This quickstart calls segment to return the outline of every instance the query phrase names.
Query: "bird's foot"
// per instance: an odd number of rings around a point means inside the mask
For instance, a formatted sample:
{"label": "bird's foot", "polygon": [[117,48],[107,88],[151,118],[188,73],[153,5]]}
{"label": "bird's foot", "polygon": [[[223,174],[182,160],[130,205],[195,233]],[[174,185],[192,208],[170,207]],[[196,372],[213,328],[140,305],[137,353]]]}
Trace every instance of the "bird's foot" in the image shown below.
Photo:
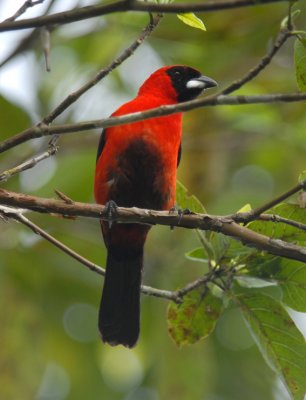
{"label": "bird's foot", "polygon": [[105,205],[105,210],[104,208],[103,214],[106,218],[107,217],[109,228],[109,230],[112,226],[114,221],[112,220],[116,217],[117,213],[117,209],[118,207],[114,200],[109,200]]}
{"label": "bird's foot", "polygon": [[[169,214],[177,213],[178,215],[178,225],[180,225],[181,220],[184,215],[189,215],[193,213],[187,208],[183,209],[176,207],[178,206],[174,206],[169,210]],[[171,226],[170,229],[173,230],[174,228],[174,226]]]}

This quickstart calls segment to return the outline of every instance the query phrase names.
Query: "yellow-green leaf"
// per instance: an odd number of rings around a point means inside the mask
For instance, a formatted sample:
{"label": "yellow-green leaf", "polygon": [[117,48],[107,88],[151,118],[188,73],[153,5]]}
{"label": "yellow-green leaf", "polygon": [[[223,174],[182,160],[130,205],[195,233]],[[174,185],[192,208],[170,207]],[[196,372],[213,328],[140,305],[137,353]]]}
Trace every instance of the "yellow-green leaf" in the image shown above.
{"label": "yellow-green leaf", "polygon": [[170,335],[178,346],[195,343],[201,339],[205,338],[211,334],[223,309],[222,299],[215,296],[209,288],[205,289],[201,288],[188,293],[184,298],[183,304],[170,303],[168,310],[168,327]]}
{"label": "yellow-green leaf", "polygon": [[295,41],[294,54],[295,61],[296,77],[297,82],[298,86],[301,91],[306,91],[306,38],[302,38],[304,39],[298,39]]}
{"label": "yellow-green leaf", "polygon": [[250,204],[248,203],[246,204],[237,211],[239,213],[248,212],[252,210],[252,208]]}
{"label": "yellow-green leaf", "polygon": [[181,14],[177,14],[177,17],[183,22],[187,25],[188,25],[194,28],[200,29],[206,31],[206,28],[203,21],[199,18],[193,13],[179,13]]}
{"label": "yellow-green leaf", "polygon": [[304,171],[299,175],[298,179],[299,183],[302,183],[305,179],[306,181],[306,170]]}

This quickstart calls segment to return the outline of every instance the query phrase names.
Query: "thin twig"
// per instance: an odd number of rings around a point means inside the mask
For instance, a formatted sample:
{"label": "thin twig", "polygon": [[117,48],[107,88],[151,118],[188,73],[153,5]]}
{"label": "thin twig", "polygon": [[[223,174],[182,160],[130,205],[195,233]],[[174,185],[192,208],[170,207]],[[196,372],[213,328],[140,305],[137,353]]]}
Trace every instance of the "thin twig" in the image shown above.
{"label": "thin twig", "polygon": [[195,11],[210,12],[249,6],[265,5],[269,3],[284,2],[289,0],[228,0],[210,1],[194,3],[178,3],[166,4],[149,2],[120,0],[114,3],[91,6],[73,9],[69,11],[61,12],[46,16],[39,17],[21,20],[22,21],[2,22],[0,25],[0,32],[46,26],[56,24],[60,25],[108,14],[118,12],[130,11],[139,12],[181,13]]}
{"label": "thin twig", "polygon": [[291,32],[288,30],[281,30],[278,35],[273,45],[266,55],[261,59],[259,63],[248,72],[245,76],[238,80],[233,82],[227,87],[221,91],[221,94],[228,94],[239,89],[246,83],[250,81],[256,77],[271,61],[274,56],[287,40],[288,38],[292,36]]}
{"label": "thin twig", "polygon": [[177,293],[178,297],[183,297],[189,292],[201,286],[203,286],[210,282],[214,281],[215,278],[219,275],[220,275],[221,270],[219,269],[213,269],[208,272],[208,273],[192,282],[188,283],[184,288],[178,290]]}
{"label": "thin twig", "polygon": [[238,213],[231,216],[231,218],[237,222],[239,222],[246,223],[259,217],[261,214],[275,206],[301,190],[306,190],[306,179],[299,183],[289,190],[261,206],[254,209],[248,212],[242,213]]}
{"label": "thin twig", "polygon": [[[41,125],[45,126],[50,123],[76,101],[86,92],[109,74],[109,73],[120,65],[136,51],[136,50],[153,31],[159,23],[163,15],[157,15],[142,31],[138,38],[128,47],[108,66],[102,69],[96,74],[94,78],[89,81],[73,93],[68,96],[53,110],[46,116],[45,116],[41,122],[37,124],[38,130]],[[34,167],[37,163],[54,154],[55,154],[54,149],[57,149],[56,145],[59,137],[58,135],[54,135],[49,144],[49,149],[41,155],[33,157],[33,158],[23,163],[19,166],[13,168],[0,174],[0,180],[6,180],[21,171]]]}
{"label": "thin twig", "polygon": [[[58,106],[43,119],[36,127],[40,128],[44,125],[48,125],[61,113],[66,109],[83,94],[98,82],[134,52],[135,50],[152,31],[156,27],[160,20],[161,16],[157,15],[143,31],[137,40],[128,48],[111,64],[106,68],[99,71],[95,77],[75,92],[71,94]],[[236,90],[259,74],[271,60],[278,50],[285,42],[290,35],[290,32],[286,30],[280,32],[277,39],[272,47],[271,51],[264,57],[262,59],[259,64],[252,69],[246,76],[239,80],[234,82],[222,91],[213,96],[207,97],[204,101],[211,99],[215,99],[219,98],[219,95],[232,92]],[[23,132],[17,135],[17,140],[21,135],[30,136],[27,140],[31,139],[31,132],[34,134],[32,130],[36,128],[35,126],[34,128],[30,128]],[[196,104],[203,101],[203,98],[192,102],[191,103],[197,102]],[[0,142],[0,153],[4,150]],[[7,140],[14,140],[14,137]],[[206,106],[204,102],[202,106]]]}
{"label": "thin twig", "polygon": [[163,15],[157,15],[143,30],[137,39],[118,56],[110,65],[105,68],[101,69],[94,77],[76,91],[70,94],[52,111],[41,121],[41,124],[49,124],[72,104],[76,101],[86,92],[107,76],[110,72],[116,68],[132,55],[135,51],[144,41],[152,32],[158,25]]}
{"label": "thin twig", "polygon": [[[18,221],[32,230],[36,234],[44,238],[50,243],[85,266],[92,271],[100,275],[105,276],[105,269],[92,262],[79,254],[61,242],[24,216],[20,210],[12,209],[8,208],[0,209],[0,216],[3,212],[6,218],[11,218]],[[149,286],[142,285],[141,288],[142,293],[152,296],[166,299],[178,302],[181,300],[176,292],[175,292],[153,288]]]}
{"label": "thin twig", "polygon": [[58,146],[49,146],[48,150],[20,164],[1,173],[0,174],[0,182],[2,181],[6,181],[13,176],[19,173],[34,167],[36,165],[40,162],[56,154],[58,150]]}
{"label": "thin twig", "polygon": [[67,204],[73,204],[74,202],[73,200],[66,195],[60,191],[56,189],[54,189],[54,191],[60,199],[64,200]]}
{"label": "thin twig", "polygon": [[142,120],[174,114],[180,112],[188,111],[199,108],[211,106],[232,105],[263,104],[283,102],[298,102],[306,100],[306,91],[301,93],[279,94],[256,95],[246,96],[238,95],[240,96],[216,95],[198,99],[173,105],[167,105],[141,112],[138,112],[117,117],[112,117],[96,120],[87,121],[73,124],[54,125],[52,126],[42,125],[29,128],[16,135],[0,143],[0,153],[32,139],[55,134],[63,134],[75,132],[86,131],[95,129],[121,125]]}
{"label": "thin twig", "polygon": [[[234,217],[214,216],[206,214],[200,214],[194,213],[186,215],[180,215],[163,211],[147,210],[134,207],[130,208],[118,207],[116,211],[116,217],[111,220],[120,223],[141,223],[153,225],[157,224],[171,226],[176,226],[191,229],[198,229],[214,231],[239,240],[244,245],[274,254],[283,257],[300,261],[306,262],[306,247],[298,246],[279,239],[273,239],[252,230],[235,222]],[[105,214],[105,207],[100,205],[82,203],[76,202],[69,204],[63,201],[41,198],[13,192],[0,189],[0,204],[12,207],[16,207],[30,210],[42,213],[54,214],[58,214],[66,216],[79,216],[103,219],[107,220],[108,218]]]}
{"label": "thin twig", "polygon": [[105,270],[101,267],[91,262],[62,243],[32,222],[21,213],[14,213],[8,214],[6,211],[5,215],[15,219],[16,220],[27,226],[35,233],[39,235],[67,254],[86,266],[91,270],[101,275],[105,276]]}
{"label": "thin twig", "polygon": [[306,232],[306,224],[296,221],[285,218],[278,215],[272,214],[262,214],[257,218],[258,220],[267,221],[281,223],[283,223],[291,226],[304,231]]}
{"label": "thin twig", "polygon": [[26,12],[28,8],[35,6],[44,2],[46,0],[26,0],[24,4],[18,9],[14,15],[4,20],[4,22],[10,22],[14,21],[19,17]]}
{"label": "thin twig", "polygon": [[[29,50],[33,46],[34,42],[38,39],[39,35],[39,29],[34,29],[31,33],[22,39],[19,43],[12,51],[12,52],[7,55],[0,63],[0,68],[2,67],[10,61],[15,57],[21,53]],[[48,5],[44,13],[45,16],[51,9],[53,5],[56,0],[51,0]]]}

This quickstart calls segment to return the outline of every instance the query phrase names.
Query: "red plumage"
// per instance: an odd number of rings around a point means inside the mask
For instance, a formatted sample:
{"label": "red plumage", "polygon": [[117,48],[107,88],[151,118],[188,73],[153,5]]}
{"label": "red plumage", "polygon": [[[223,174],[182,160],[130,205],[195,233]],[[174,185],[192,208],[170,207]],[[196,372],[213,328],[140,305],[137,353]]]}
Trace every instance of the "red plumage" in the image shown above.
{"label": "red plumage", "polygon": [[[118,206],[147,208],[161,210],[169,210],[175,205],[176,171],[180,156],[182,115],[178,113],[170,116],[160,117],[106,129],[101,136],[97,158],[94,191],[97,203],[105,204],[112,199]],[[110,228],[108,222],[101,221],[102,232],[107,249],[106,273],[99,315],[99,327],[104,341],[114,345],[121,344],[127,347],[134,347],[139,335],[140,288],[143,259],[143,248],[150,226],[138,224],[113,224]],[[199,72],[189,67],[181,66],[173,66],[159,69],[148,78],[141,87],[135,99],[121,106],[112,116],[118,116],[141,111],[194,98],[205,88],[216,86],[216,82],[209,78],[201,76]]]}

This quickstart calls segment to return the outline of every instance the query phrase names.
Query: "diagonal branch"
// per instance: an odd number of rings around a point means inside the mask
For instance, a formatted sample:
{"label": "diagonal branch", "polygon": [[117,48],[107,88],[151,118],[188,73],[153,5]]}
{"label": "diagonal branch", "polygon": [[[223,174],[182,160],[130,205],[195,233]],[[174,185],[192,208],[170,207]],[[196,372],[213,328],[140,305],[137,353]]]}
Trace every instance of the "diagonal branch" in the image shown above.
{"label": "diagonal branch", "polygon": [[[0,63],[0,68],[1,68],[9,62],[15,57],[21,53],[29,50],[33,44],[38,38],[40,33],[39,29],[34,29],[34,30],[22,39],[19,43]],[[44,13],[45,16],[50,10],[53,6],[56,0],[50,0],[50,1]]]}
{"label": "diagonal branch", "polygon": [[4,22],[0,23],[0,32],[31,28],[52,25],[56,24],[60,25],[108,14],[118,12],[132,11],[137,12],[150,12],[173,13],[183,13],[195,11],[209,12],[250,6],[265,5],[269,3],[284,2],[289,0],[224,0],[214,1],[208,0],[207,2],[166,4],[158,3],[137,1],[121,0],[114,3],[83,7],[74,9],[69,11],[61,12],[41,17],[25,19],[20,21]]}
{"label": "diagonal branch", "polygon": [[145,111],[128,114],[118,117],[113,117],[89,121],[73,124],[53,125],[53,126],[42,125],[29,128],[18,134],[0,143],[0,153],[5,151],[15,146],[28,141],[32,139],[57,134],[63,134],[82,131],[86,131],[95,129],[121,125],[142,120],[149,119],[155,117],[160,117],[204,107],[212,106],[231,105],[239,105],[271,103],[288,102],[298,102],[306,100],[306,92],[301,93],[279,94],[256,95],[246,96],[240,95],[236,96],[220,95],[216,95],[198,99],[173,105],[167,105]]}
{"label": "diagonal branch", "polygon": [[14,21],[28,10],[28,8],[35,6],[44,2],[46,0],[26,0],[24,4],[16,11],[14,15],[6,19],[4,22],[12,22]]}
{"label": "diagonal branch", "polygon": [[70,94],[51,112],[40,122],[43,124],[49,124],[72,104],[78,100],[82,95],[94,86],[109,74],[113,70],[123,63],[126,59],[133,55],[136,50],[153,31],[159,23],[163,15],[156,15],[143,30],[137,39],[118,56],[111,64],[106,67],[102,69],[90,80],[76,91]]}
{"label": "diagonal branch", "polygon": [[[0,207],[0,217],[2,213],[7,218],[11,218],[21,223],[29,228],[36,234],[40,236],[56,247],[82,264],[92,271],[105,277],[105,269],[90,261],[73,250],[61,242],[24,216],[21,210],[16,210],[15,208],[5,207]],[[179,303],[184,295],[193,289],[194,285],[188,284],[187,286],[179,291],[171,291],[159,289],[144,285],[141,286],[141,290],[143,294],[149,295],[155,297],[167,299]],[[210,276],[205,278],[205,282],[209,281]]]}
{"label": "diagonal branch", "polygon": [[301,190],[306,190],[306,179],[304,179],[304,180],[300,182],[292,188],[261,206],[251,210],[251,211],[244,213],[237,213],[231,216],[237,222],[239,222],[246,223],[259,217],[261,214],[275,206]]}
{"label": "diagonal branch", "polygon": [[[76,101],[86,92],[94,86],[109,74],[113,70],[123,63],[126,59],[130,57],[158,25],[163,15],[156,15],[142,31],[141,33],[133,43],[125,49],[124,49],[122,53],[106,67],[102,69],[90,80],[76,91],[67,96],[59,105],[46,116],[44,117],[42,121],[37,124],[38,130],[41,125],[45,126],[50,123]],[[33,167],[39,162],[50,156],[55,154],[54,150],[56,147],[58,137],[54,136],[52,140],[49,144],[49,148],[42,154],[34,157],[27,161],[8,170],[0,174],[0,181],[9,179],[12,176],[20,172]]]}
{"label": "diagonal branch", "polygon": [[59,148],[55,145],[51,144],[47,150],[40,154],[31,158],[20,164],[14,167],[0,173],[0,182],[2,181],[6,181],[12,177],[13,176],[19,173],[27,170],[32,168],[40,162],[56,154]]}
{"label": "diagonal branch", "polygon": [[[238,240],[243,244],[279,256],[306,262],[306,247],[299,246],[277,239],[273,239],[253,231],[235,222],[233,218],[221,216],[215,216],[204,214],[191,213],[190,215],[181,215],[170,213],[166,211],[160,211],[140,209],[135,207],[131,208],[118,207],[116,215],[112,220],[116,222],[125,223],[143,223],[152,225],[156,224],[181,227],[191,229],[197,229],[215,231]],[[107,220],[108,218],[105,213],[105,207],[100,205],[76,202],[70,204],[63,201],[36,197],[4,190],[0,188],[0,204],[12,207],[16,207],[30,210],[42,213],[53,213],[60,214],[64,216],[79,216],[95,218]]]}
{"label": "diagonal branch", "polygon": [[[161,15],[157,15],[154,19],[150,18],[150,22],[136,41],[129,47],[123,51],[123,53],[106,68],[99,71],[93,79],[88,82],[82,87],[75,92],[71,94],[58,106],[43,119],[37,126],[39,129],[43,124],[47,125],[51,123],[54,119],[74,102],[83,94],[98,82],[134,52],[135,50],[160,22]],[[253,68],[243,77],[239,80],[235,81],[219,93],[207,99],[217,99],[219,95],[226,94],[233,92],[258,75],[270,62],[277,52],[291,35],[289,24],[287,29],[283,28],[279,33],[277,38],[271,49],[260,61],[257,65]],[[8,139],[8,143],[13,139],[13,145],[23,142],[17,142],[24,135],[26,140],[31,139],[30,135],[35,133],[32,130],[36,128],[32,127],[24,131],[12,138]],[[4,148],[0,142],[0,152],[5,151],[5,142],[3,142]],[[195,101],[196,103],[204,101],[201,99]],[[29,139],[26,138],[28,134]]]}
{"label": "diagonal branch", "polygon": [[237,90],[245,84],[253,79],[270,63],[272,59],[281,47],[282,47],[289,37],[292,37],[292,32],[288,29],[282,29],[277,36],[277,37],[271,48],[255,67],[254,67],[244,76],[240,79],[232,83],[227,87],[221,91],[221,94],[225,95]]}

